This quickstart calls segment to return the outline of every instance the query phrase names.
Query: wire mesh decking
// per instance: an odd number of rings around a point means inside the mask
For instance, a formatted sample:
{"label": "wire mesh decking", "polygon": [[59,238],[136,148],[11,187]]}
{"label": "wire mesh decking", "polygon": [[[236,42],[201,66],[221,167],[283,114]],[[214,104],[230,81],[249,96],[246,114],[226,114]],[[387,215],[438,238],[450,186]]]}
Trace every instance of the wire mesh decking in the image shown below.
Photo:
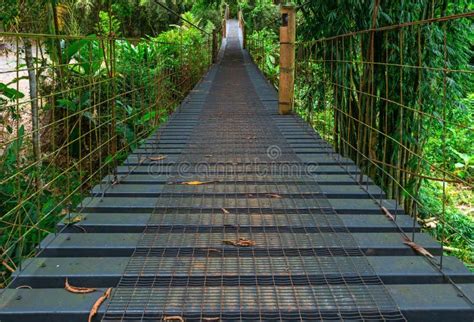
{"label": "wire mesh decking", "polygon": [[[245,61],[235,31],[232,27],[226,52],[218,70],[208,96],[203,96],[198,113],[181,112],[172,121],[182,125],[186,121],[189,138],[172,168],[172,174],[160,191],[153,211],[107,309],[104,320],[150,320],[176,316],[189,319],[241,320],[292,319],[379,319],[404,320],[403,316],[364,256],[362,251],[332,207],[314,177],[305,171],[305,163],[299,159],[273,119],[272,113],[261,104],[244,66]],[[234,175],[217,177],[210,164],[228,164],[232,173],[232,165],[245,168],[245,184],[239,183]],[[211,222],[217,224],[204,231],[199,229],[199,223]],[[280,222],[268,231],[263,221]],[[240,225],[248,225],[241,232]]]}

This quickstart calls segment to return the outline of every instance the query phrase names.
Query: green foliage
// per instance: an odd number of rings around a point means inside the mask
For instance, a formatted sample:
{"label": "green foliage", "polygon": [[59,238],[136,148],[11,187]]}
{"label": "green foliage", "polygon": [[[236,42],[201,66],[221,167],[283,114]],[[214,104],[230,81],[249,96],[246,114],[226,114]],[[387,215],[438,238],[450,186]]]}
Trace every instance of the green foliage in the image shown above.
{"label": "green foliage", "polygon": [[[321,39],[373,28],[374,1],[306,1],[300,0],[297,4],[303,4],[298,15],[298,43],[296,65],[295,98],[297,112],[306,120],[327,140],[334,144],[338,152],[350,157],[394,198],[403,203],[407,211],[413,211],[413,195],[422,203],[418,210],[420,218],[445,217],[446,223],[439,222],[432,233],[446,244],[461,249],[455,254],[468,263],[473,261],[472,253],[474,223],[472,205],[474,194],[472,190],[474,153],[474,108],[472,88],[473,75],[462,71],[471,70],[473,41],[472,22],[466,19],[401,28],[375,33],[373,47],[369,47],[371,32],[366,32],[332,40]],[[256,4],[254,0],[242,3],[247,26],[253,30],[249,37],[249,49],[254,60],[275,85],[275,70],[267,57],[275,55],[277,46],[277,29],[270,29],[272,10],[264,9],[270,3]],[[450,2],[437,2],[418,0],[409,2],[380,2],[375,27],[391,25],[466,12],[473,6],[468,1]],[[449,180],[462,179],[466,184],[446,183],[447,196],[443,197],[443,186],[438,181],[421,180],[419,176],[443,178],[443,171],[447,171]],[[385,165],[377,167],[366,161],[367,156]],[[366,63],[373,59],[376,63],[373,70]],[[442,66],[455,71],[443,74]],[[447,236],[441,238],[443,227]],[[423,68],[412,68],[421,63]],[[446,203],[443,211],[443,198]]]}
{"label": "green foliage", "polygon": [[[211,22],[213,26],[220,26],[223,18],[224,6],[223,0],[199,0],[194,2],[191,11],[193,15],[197,17],[201,17],[201,21],[207,21]],[[202,27],[206,26],[201,25]]]}
{"label": "green foliage", "polygon": [[279,49],[278,36],[272,30],[265,28],[254,32],[248,36],[247,41],[252,57],[257,65],[264,73],[272,84],[277,87],[279,72]]}
{"label": "green foliage", "polygon": [[17,0],[4,0],[0,2],[0,20],[3,24],[3,26],[6,30],[14,21],[14,19],[18,14]]}
{"label": "green foliage", "polygon": [[[41,111],[41,134],[43,139],[42,152],[47,157],[43,163],[35,160],[31,145],[31,133],[27,133],[27,127],[19,126],[18,131],[11,127],[6,127],[15,139],[5,146],[0,161],[0,180],[5,182],[0,188],[1,211],[3,220],[0,226],[0,240],[2,251],[9,249],[4,259],[12,266],[31,254],[35,246],[67,212],[65,208],[76,206],[92,186],[119,163],[160,125],[194,86],[210,64],[210,44],[208,36],[188,24],[172,25],[169,30],[155,37],[148,37],[137,42],[119,38],[121,24],[117,18],[102,10],[97,27],[98,35],[60,40],[61,65],[58,61],[44,60],[37,62],[44,65],[43,74],[38,73],[38,94],[45,103]],[[25,95],[15,90],[15,79],[12,84],[0,84],[0,110],[12,106],[2,121],[5,125],[32,121],[16,114],[15,101]],[[213,28],[206,22],[188,13],[183,16],[191,22]],[[48,53],[54,53],[57,49],[55,41],[44,40],[44,45]],[[0,274],[4,273],[6,268],[1,265]]]}
{"label": "green foliage", "polygon": [[247,30],[250,30],[251,32],[258,31],[265,29],[272,31],[277,35],[279,31],[280,22],[280,18],[279,7],[274,5],[272,1],[268,0],[263,0],[261,1],[243,1],[240,5],[242,11],[244,15],[245,22]]}
{"label": "green foliage", "polygon": [[121,25],[117,18],[114,16],[109,15],[109,13],[104,11],[100,11],[99,14],[99,20],[97,24],[96,31],[99,35],[112,35],[119,36],[120,34]]}
{"label": "green foliage", "polygon": [[[2,218],[0,225],[0,242],[2,253],[7,250],[5,258],[14,258],[14,263],[18,263],[23,257],[31,255],[35,246],[45,237],[48,232],[56,223],[66,205],[63,196],[69,192],[64,190],[65,181],[69,183],[67,189],[73,190],[80,186],[79,176],[76,172],[64,173],[60,168],[48,166],[34,167],[29,166],[31,156],[24,155],[25,144],[28,144],[25,132],[24,126],[20,126],[16,138],[8,145],[0,158],[0,180],[5,183],[0,186],[0,199]],[[48,186],[34,192],[37,196],[33,199],[29,199],[33,187],[38,181],[49,182]],[[70,198],[70,202],[75,203],[79,202],[79,195]],[[5,267],[0,267],[0,273],[4,272]],[[7,180],[13,176],[15,180]],[[13,227],[10,223],[14,223]]]}
{"label": "green foliage", "polygon": [[[446,133],[446,138],[444,141],[442,133],[443,129],[442,123],[438,123],[432,124],[432,131],[435,135],[430,136],[427,141],[425,147],[426,151],[428,151],[427,156],[431,163],[435,164],[440,167],[444,167],[444,159],[446,159],[446,164],[449,171],[454,173],[464,180],[474,183],[474,93],[470,93],[465,99],[461,99],[458,104],[453,105],[448,111],[448,122]],[[442,151],[443,144],[446,144],[446,156]]]}
{"label": "green foliage", "polygon": [[15,100],[23,98],[24,94],[15,89],[12,84],[20,79],[14,79],[14,81],[7,84],[0,83],[0,124],[6,129],[7,133],[11,134],[13,133],[12,120],[16,120],[18,117],[16,108],[14,104]]}
{"label": "green foliage", "polygon": [[428,228],[431,233],[439,240],[443,240],[444,244],[457,249],[455,255],[459,257],[474,269],[474,253],[473,249],[474,241],[474,222],[472,219],[474,212],[472,205],[473,200],[472,193],[468,188],[460,186],[448,186],[447,202],[447,206],[443,214],[443,208],[442,183],[438,182],[425,181],[421,187],[419,193],[419,200],[429,212],[423,212],[419,215],[424,219],[434,217],[443,219],[435,221],[437,224],[435,228]]}

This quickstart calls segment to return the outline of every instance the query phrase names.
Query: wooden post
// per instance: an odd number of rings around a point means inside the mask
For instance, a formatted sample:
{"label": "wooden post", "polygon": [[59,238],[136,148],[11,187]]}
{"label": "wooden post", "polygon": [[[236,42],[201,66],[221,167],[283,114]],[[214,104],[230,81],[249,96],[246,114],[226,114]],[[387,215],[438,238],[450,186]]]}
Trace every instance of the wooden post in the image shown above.
{"label": "wooden post", "polygon": [[296,27],[296,16],[295,7],[291,5],[286,5],[281,7],[282,26],[280,28],[280,67],[279,90],[279,114],[290,114],[294,105],[294,82],[295,60],[295,49]]}
{"label": "wooden post", "polygon": [[226,38],[227,34],[226,25],[227,25],[227,21],[224,19],[223,18],[222,25],[222,37],[225,38]]}
{"label": "wooden post", "polygon": [[227,3],[225,6],[225,13],[224,17],[226,21],[229,20],[229,6]]}
{"label": "wooden post", "polygon": [[229,18],[229,6],[226,4],[224,13],[224,17],[222,23],[222,37],[225,38],[227,37],[227,21]]}
{"label": "wooden post", "polygon": [[243,14],[241,10],[238,13],[238,18],[239,26],[241,30],[242,36],[242,46],[245,50],[246,46],[246,37],[245,22]]}

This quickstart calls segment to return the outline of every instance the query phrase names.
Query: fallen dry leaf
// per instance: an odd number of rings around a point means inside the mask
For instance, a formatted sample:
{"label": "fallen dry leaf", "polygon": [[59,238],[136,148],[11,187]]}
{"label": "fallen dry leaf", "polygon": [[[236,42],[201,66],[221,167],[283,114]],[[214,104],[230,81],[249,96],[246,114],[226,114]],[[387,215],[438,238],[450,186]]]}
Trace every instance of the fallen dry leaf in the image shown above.
{"label": "fallen dry leaf", "polygon": [[199,185],[215,183],[217,181],[208,181],[204,182],[198,181],[190,181],[186,182],[180,182],[177,184],[188,185]]}
{"label": "fallen dry leaf", "polygon": [[162,319],[165,321],[179,321],[183,322],[186,320],[180,316],[167,316]]}
{"label": "fallen dry leaf", "polygon": [[225,214],[230,214],[230,212],[224,208],[221,208],[222,212]]}
{"label": "fallen dry leaf", "polygon": [[409,239],[404,239],[404,244],[408,245],[409,246],[416,252],[422,255],[432,258],[434,258],[434,257],[431,253],[421,246],[412,241],[408,240]]}
{"label": "fallen dry leaf", "polygon": [[111,294],[112,288],[108,288],[103,294],[101,297],[99,297],[92,307],[89,314],[88,321],[89,322],[91,322],[93,317],[97,314],[98,310],[103,302],[108,298],[109,298]]}
{"label": "fallen dry leaf", "polygon": [[382,206],[381,208],[383,212],[391,221],[395,221],[395,219],[393,215],[388,211],[388,209]]}
{"label": "fallen dry leaf", "polygon": [[195,263],[191,266],[195,269],[204,269],[206,268],[205,264],[201,263]]}
{"label": "fallen dry leaf", "polygon": [[63,220],[64,224],[68,225],[72,225],[82,221],[85,218],[81,215],[77,215],[71,218],[66,218]]}
{"label": "fallen dry leaf", "polygon": [[160,155],[162,156],[157,156],[149,157],[148,159],[152,161],[160,161],[165,159],[168,157],[165,155]]}
{"label": "fallen dry leaf", "polygon": [[95,291],[97,290],[93,288],[79,287],[73,286],[69,284],[68,279],[69,278],[66,278],[65,285],[65,289],[71,293],[84,294],[90,293]]}
{"label": "fallen dry leaf", "polygon": [[215,317],[205,318],[205,317],[201,319],[204,321],[220,321],[220,318],[219,317]]}
{"label": "fallen dry leaf", "polygon": [[148,160],[151,161],[159,161],[163,160],[167,158],[168,157],[164,155],[160,155],[160,156],[142,157],[140,160],[140,164],[141,163]]}
{"label": "fallen dry leaf", "polygon": [[277,199],[281,199],[283,197],[277,194],[267,194],[265,195],[269,198]]}
{"label": "fallen dry leaf", "polygon": [[207,249],[208,253],[211,252],[216,252],[220,253],[221,251],[221,250],[213,248],[209,248]]}
{"label": "fallen dry leaf", "polygon": [[238,241],[224,240],[223,241],[224,244],[230,245],[238,247],[246,247],[255,246],[256,244],[256,242],[252,240],[250,240],[243,238],[239,238],[239,240]]}

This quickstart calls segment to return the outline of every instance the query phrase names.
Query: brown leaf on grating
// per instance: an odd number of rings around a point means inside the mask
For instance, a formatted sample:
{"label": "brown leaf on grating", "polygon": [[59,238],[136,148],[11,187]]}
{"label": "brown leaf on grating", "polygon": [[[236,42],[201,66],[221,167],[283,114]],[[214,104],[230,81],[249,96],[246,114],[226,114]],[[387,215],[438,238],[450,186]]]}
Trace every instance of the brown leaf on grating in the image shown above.
{"label": "brown leaf on grating", "polygon": [[207,251],[208,253],[213,252],[215,252],[220,253],[221,251],[221,250],[213,248],[208,248]]}
{"label": "brown leaf on grating", "polygon": [[165,155],[159,155],[161,156],[157,156],[149,157],[149,160],[154,161],[160,161],[165,159],[168,157]]}
{"label": "brown leaf on grating", "polygon": [[71,293],[84,294],[90,293],[96,291],[96,289],[94,288],[78,287],[70,285],[68,281],[68,278],[66,278],[65,285],[65,289]]}
{"label": "brown leaf on grating", "polygon": [[243,238],[239,238],[239,240],[238,241],[224,240],[223,241],[224,244],[230,245],[238,247],[248,247],[255,246],[256,244],[256,242],[252,240],[250,240]]}
{"label": "brown leaf on grating", "polygon": [[411,241],[408,239],[404,239],[404,244],[405,244],[411,247],[413,250],[421,255],[428,256],[426,257],[434,258],[434,257],[431,253],[421,246],[412,241]]}
{"label": "brown leaf on grating", "polygon": [[220,321],[220,318],[218,317],[211,317],[207,318],[203,317],[202,320],[205,321]]}
{"label": "brown leaf on grating", "polygon": [[281,199],[282,197],[281,195],[275,194],[266,194],[266,197],[276,199]]}
{"label": "brown leaf on grating", "polygon": [[217,181],[208,181],[204,182],[198,181],[190,181],[186,182],[180,182],[177,184],[188,185],[201,185],[214,183]]}
{"label": "brown leaf on grating", "polygon": [[77,215],[71,218],[66,218],[63,220],[64,224],[68,225],[72,225],[80,222],[85,218],[81,215]]}
{"label": "brown leaf on grating", "polygon": [[159,156],[144,157],[139,161],[142,162],[143,162],[147,160],[154,161],[160,161],[165,159],[168,157],[165,155],[161,155]]}
{"label": "brown leaf on grating", "polygon": [[91,322],[93,317],[97,314],[98,310],[103,302],[108,298],[109,298],[111,294],[112,288],[108,288],[103,294],[101,297],[99,297],[92,307],[89,314],[88,321],[89,322]]}
{"label": "brown leaf on grating", "polygon": [[197,263],[193,263],[192,266],[193,268],[198,269],[205,269],[206,267],[204,263],[198,262]]}
{"label": "brown leaf on grating", "polygon": [[183,317],[179,316],[166,316],[162,319],[165,321],[178,321],[183,322],[185,321]]}
{"label": "brown leaf on grating", "polygon": [[388,209],[382,206],[381,209],[386,216],[392,221],[396,221],[395,220],[394,216],[390,213]]}
{"label": "brown leaf on grating", "polygon": [[223,208],[221,208],[222,212],[225,214],[230,214],[230,213],[227,209]]}

